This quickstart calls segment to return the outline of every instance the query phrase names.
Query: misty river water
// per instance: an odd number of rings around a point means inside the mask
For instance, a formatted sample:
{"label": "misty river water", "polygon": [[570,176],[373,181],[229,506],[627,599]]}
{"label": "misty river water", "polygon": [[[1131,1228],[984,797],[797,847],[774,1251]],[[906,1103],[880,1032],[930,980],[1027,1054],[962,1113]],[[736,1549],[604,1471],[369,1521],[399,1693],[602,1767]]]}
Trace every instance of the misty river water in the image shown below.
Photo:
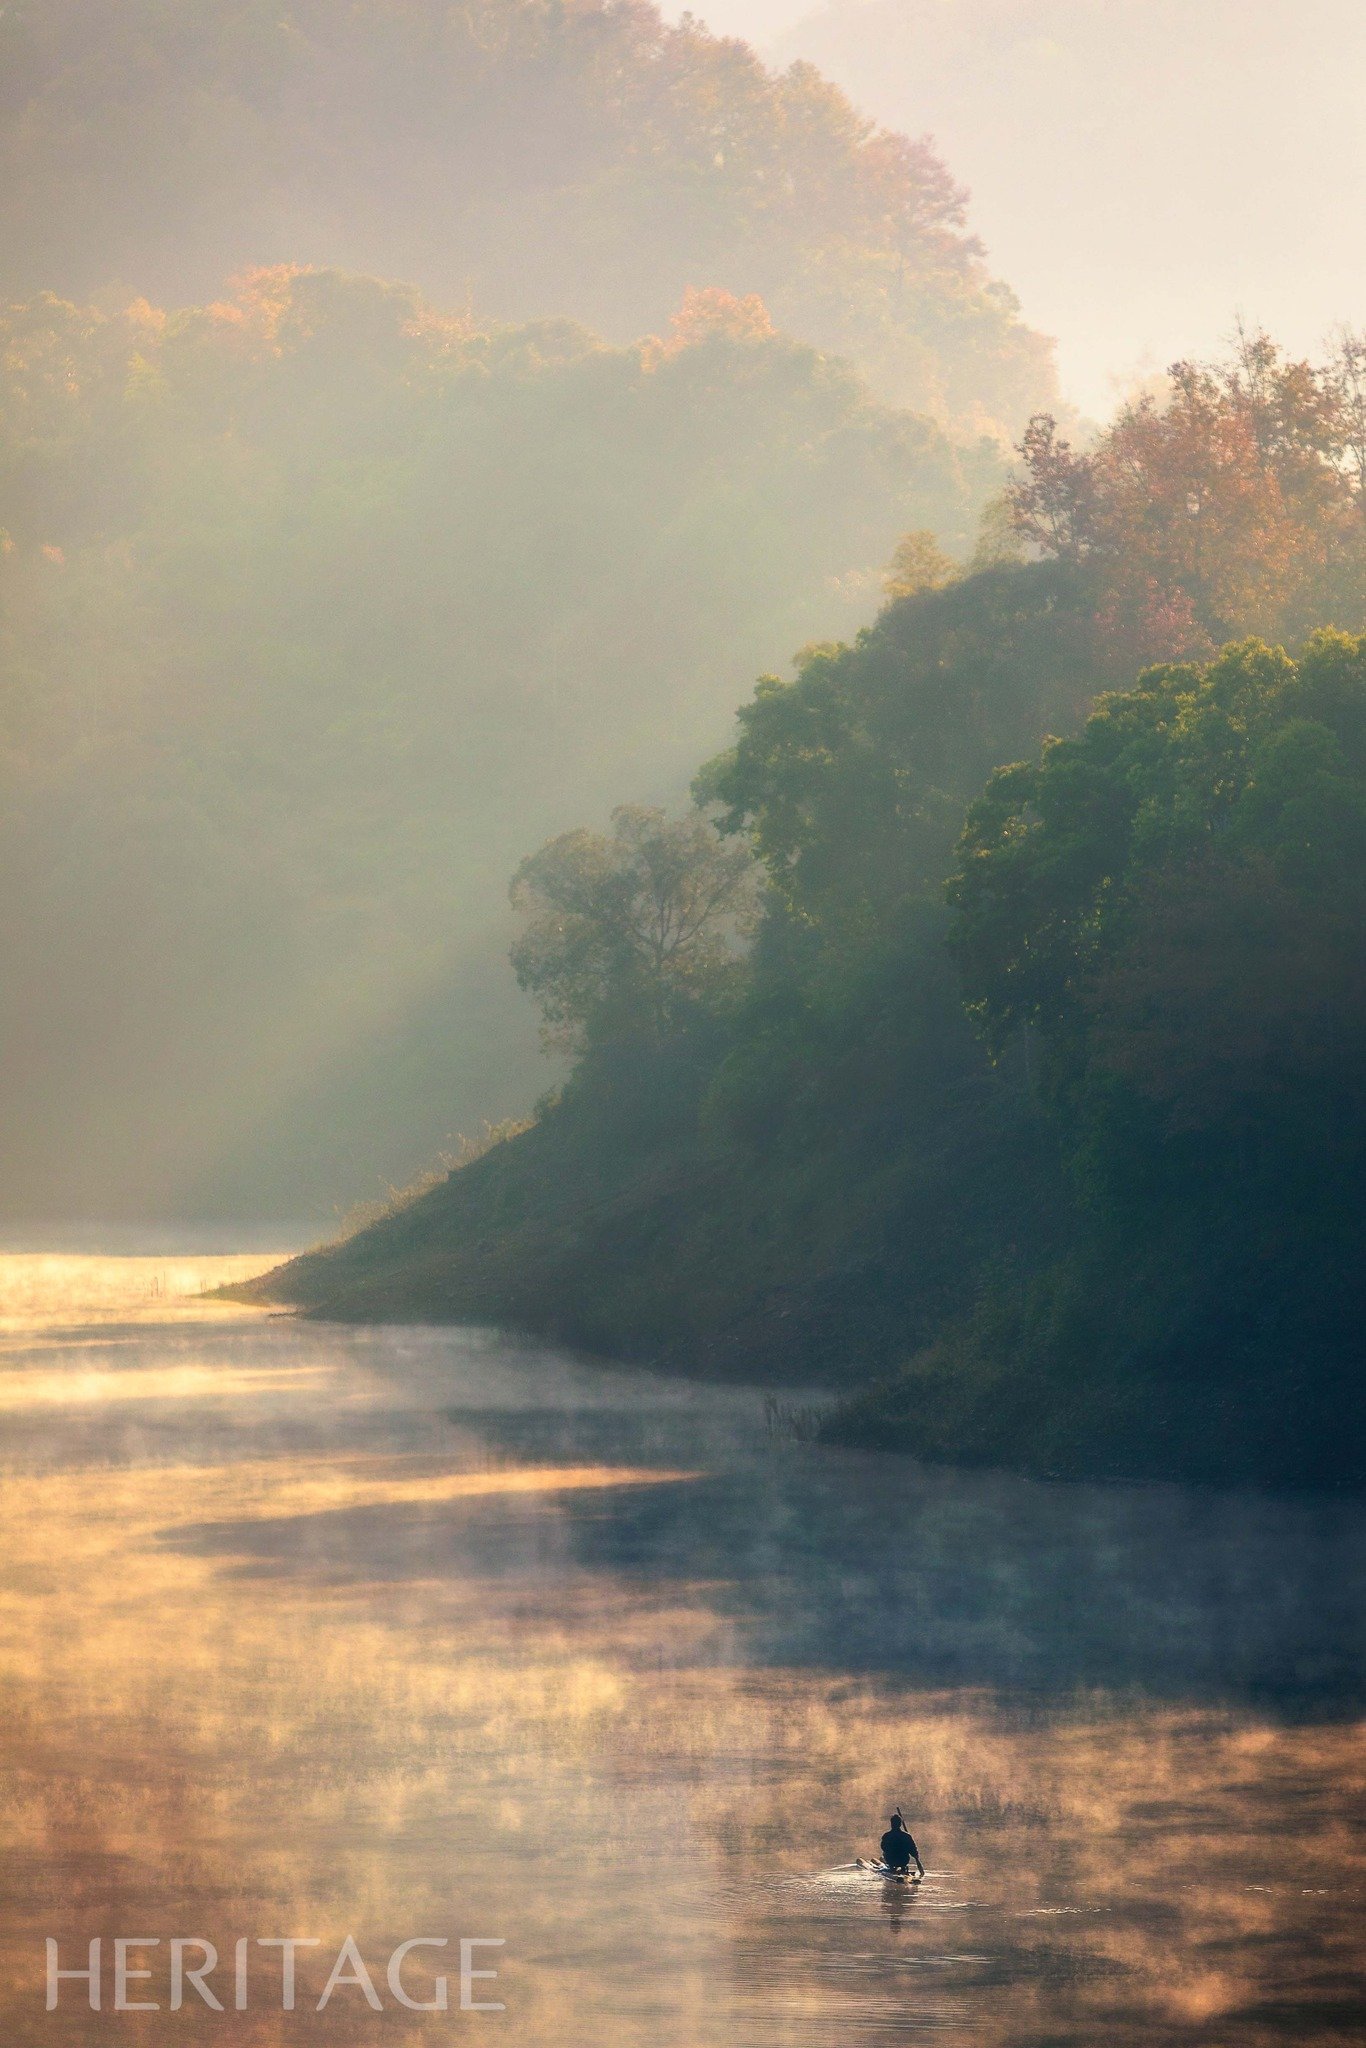
{"label": "misty river water", "polygon": [[[1032,1482],[818,1449],[775,1422],[763,1395],[597,1368],[471,1331],[306,1324],[205,1302],[201,1289],[268,1260],[8,1257],[0,1261],[0,1620],[4,1641],[0,2042],[31,2045],[532,2042],[552,2048],[834,2048],[921,2040],[1025,2047],[1341,2042],[1362,2036],[1366,1514],[1352,1503]],[[409,1954],[408,1994],[430,1997],[435,1965],[457,1982],[459,1939],[489,1939],[471,1995],[506,2011],[419,2014],[396,2003],[384,1972],[395,1945],[420,1935],[450,1944]],[[897,1886],[861,1870],[894,1803],[905,1806],[929,1870],[922,1886]],[[221,2013],[192,1990],[169,2011],[169,1939],[212,1941]],[[101,2012],[73,1979],[45,2011],[45,1937],[71,1968],[102,1938]],[[346,1934],[370,1967],[382,2011],[352,1982],[316,2004]],[[296,2009],[282,2011],[281,1952],[262,1937],[303,1936]],[[126,1998],[161,2010],[114,2011],[113,1940],[158,1939],[127,1954]],[[248,1941],[246,2009],[233,2009],[232,1958]]]}

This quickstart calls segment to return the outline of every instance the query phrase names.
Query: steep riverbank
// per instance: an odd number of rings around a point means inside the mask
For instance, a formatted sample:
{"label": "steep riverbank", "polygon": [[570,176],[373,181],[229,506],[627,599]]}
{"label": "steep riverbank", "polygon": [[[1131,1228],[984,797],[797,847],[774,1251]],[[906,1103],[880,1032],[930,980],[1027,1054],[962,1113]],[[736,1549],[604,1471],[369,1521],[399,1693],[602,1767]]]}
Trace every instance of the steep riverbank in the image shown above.
{"label": "steep riverbank", "polygon": [[[677,1060],[654,1063],[607,1095],[579,1084],[538,1123],[347,1241],[308,1253],[233,1290],[239,1299],[295,1307],[308,1317],[347,1323],[474,1323],[502,1328],[599,1357],[700,1379],[829,1389],[823,1436],[830,1444],[901,1452],[946,1465],[997,1467],[1043,1476],[1340,1490],[1360,1487],[1359,1408],[1346,1381],[1301,1358],[1278,1374],[1246,1369],[1246,1346],[1221,1299],[1197,1301],[1194,1326],[1178,1330],[1169,1318],[1181,1245],[1174,1241],[1135,1261],[1126,1295],[1104,1302],[1104,1273],[1080,1277],[1063,1253],[1069,1229],[1064,1183],[1045,1128],[1001,1088],[976,1150],[955,1151],[947,1139],[891,1169],[859,1156],[851,1138],[835,1168],[844,1199],[833,1205],[770,1159],[742,1173],[698,1131],[699,1075]],[[1077,1298],[1093,1324],[1077,1333]]]}
{"label": "steep riverbank", "polygon": [[[954,921],[923,880],[886,901],[829,881],[861,810],[846,785],[883,775],[860,698],[907,624],[895,612],[845,656],[815,655],[794,687],[761,691],[746,740],[707,786],[724,803],[747,775],[769,792],[749,800],[775,881],[744,979],[720,973],[710,996],[601,1018],[566,1088],[532,1127],[352,1239],[288,1264],[253,1294],[345,1320],[485,1322],[618,1359],[758,1383],[823,1383],[840,1399],[826,1433],[840,1443],[1049,1475],[1359,1489],[1366,1456],[1359,1336],[1366,1302],[1359,1247],[1366,1130],[1359,1055],[1366,1001],[1360,942],[1366,878],[1366,639],[1317,635],[1298,660],[1251,641],[1205,666],[1155,669],[1104,701],[1079,734],[995,775],[969,813],[948,885]],[[799,780],[839,712],[852,758],[821,771],[835,789],[824,843]],[[905,834],[937,819],[922,861],[941,860],[945,801],[925,796]],[[754,732],[777,719],[785,735],[756,768]],[[554,909],[541,929],[558,946],[573,917]],[[884,802],[901,829],[909,774]],[[789,860],[778,839],[796,817],[804,842]],[[947,604],[936,620],[961,665]]]}

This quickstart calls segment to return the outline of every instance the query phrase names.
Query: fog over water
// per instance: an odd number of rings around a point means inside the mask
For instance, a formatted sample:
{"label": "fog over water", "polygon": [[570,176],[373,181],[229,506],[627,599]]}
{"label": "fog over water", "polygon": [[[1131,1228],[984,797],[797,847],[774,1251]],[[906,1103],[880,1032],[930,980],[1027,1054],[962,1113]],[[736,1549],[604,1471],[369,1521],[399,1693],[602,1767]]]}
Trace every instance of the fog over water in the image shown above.
{"label": "fog over water", "polygon": [[[9,1258],[0,1265],[5,1894],[0,2033],[14,2048],[92,2038],[78,1983],[43,2012],[42,1937],[60,1936],[65,1966],[94,1935],[159,1935],[140,1992],[166,2005],[167,1938],[303,1935],[298,2011],[280,2014],[277,1951],[254,1950],[249,2010],[223,2019],[199,2005],[120,2021],[134,2040],[428,2040],[465,2025],[567,2044],[967,2043],[1336,2042],[1359,2030],[1366,1525],[1360,1506],[1152,1489],[1048,1485],[815,1450],[772,1427],[761,1396],[604,1371],[464,1330],[352,1330],[263,1318],[202,1299],[201,1288],[261,1260]],[[326,1969],[349,1931],[381,1984],[388,1952],[409,1935],[495,1936],[501,2019],[370,2011],[354,1987],[315,2013]],[[852,1867],[901,1801],[929,1866],[923,1887],[894,1887]]]}

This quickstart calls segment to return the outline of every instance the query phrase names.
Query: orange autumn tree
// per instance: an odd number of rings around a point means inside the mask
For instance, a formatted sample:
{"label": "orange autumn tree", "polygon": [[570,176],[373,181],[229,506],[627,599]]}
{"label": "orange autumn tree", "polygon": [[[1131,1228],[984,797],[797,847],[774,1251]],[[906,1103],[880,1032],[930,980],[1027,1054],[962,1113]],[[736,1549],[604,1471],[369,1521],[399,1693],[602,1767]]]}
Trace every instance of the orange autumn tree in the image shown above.
{"label": "orange autumn tree", "polygon": [[777,332],[762,297],[755,294],[739,297],[719,287],[702,288],[690,286],[685,289],[678,309],[670,318],[668,336],[648,336],[641,344],[641,364],[650,371],[690,350],[718,343],[736,346],[757,345],[777,339]]}
{"label": "orange autumn tree", "polygon": [[1325,617],[1346,626],[1361,622],[1366,602],[1366,467],[1362,459],[1363,344],[1346,333],[1325,365],[1287,358],[1265,334],[1243,335],[1231,359],[1221,364],[1176,363],[1162,397],[1147,395],[1126,406],[1089,451],[1074,450],[1050,415],[1034,416],[1019,447],[1024,469],[1008,490],[1014,529],[1042,555],[1087,566],[1097,585],[1096,621],[1105,665],[1120,671],[1161,659],[1201,657],[1222,640],[1249,633],[1296,640]]}

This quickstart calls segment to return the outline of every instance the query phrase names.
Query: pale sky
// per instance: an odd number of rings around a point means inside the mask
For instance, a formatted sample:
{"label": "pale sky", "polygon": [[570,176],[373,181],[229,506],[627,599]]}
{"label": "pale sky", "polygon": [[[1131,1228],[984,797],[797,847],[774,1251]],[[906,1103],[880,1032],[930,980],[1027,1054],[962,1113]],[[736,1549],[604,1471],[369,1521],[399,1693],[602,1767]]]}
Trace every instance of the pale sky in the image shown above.
{"label": "pale sky", "polygon": [[774,63],[807,56],[886,125],[934,137],[951,170],[972,192],[970,216],[995,272],[1019,293],[1027,319],[1057,337],[1064,392],[1085,411],[1102,416],[1136,372],[1162,368],[1178,355],[1216,352],[1240,313],[1297,351],[1312,354],[1336,324],[1366,325],[1366,0],[829,0],[812,11],[809,0],[697,0],[692,10],[718,32],[746,35]]}

